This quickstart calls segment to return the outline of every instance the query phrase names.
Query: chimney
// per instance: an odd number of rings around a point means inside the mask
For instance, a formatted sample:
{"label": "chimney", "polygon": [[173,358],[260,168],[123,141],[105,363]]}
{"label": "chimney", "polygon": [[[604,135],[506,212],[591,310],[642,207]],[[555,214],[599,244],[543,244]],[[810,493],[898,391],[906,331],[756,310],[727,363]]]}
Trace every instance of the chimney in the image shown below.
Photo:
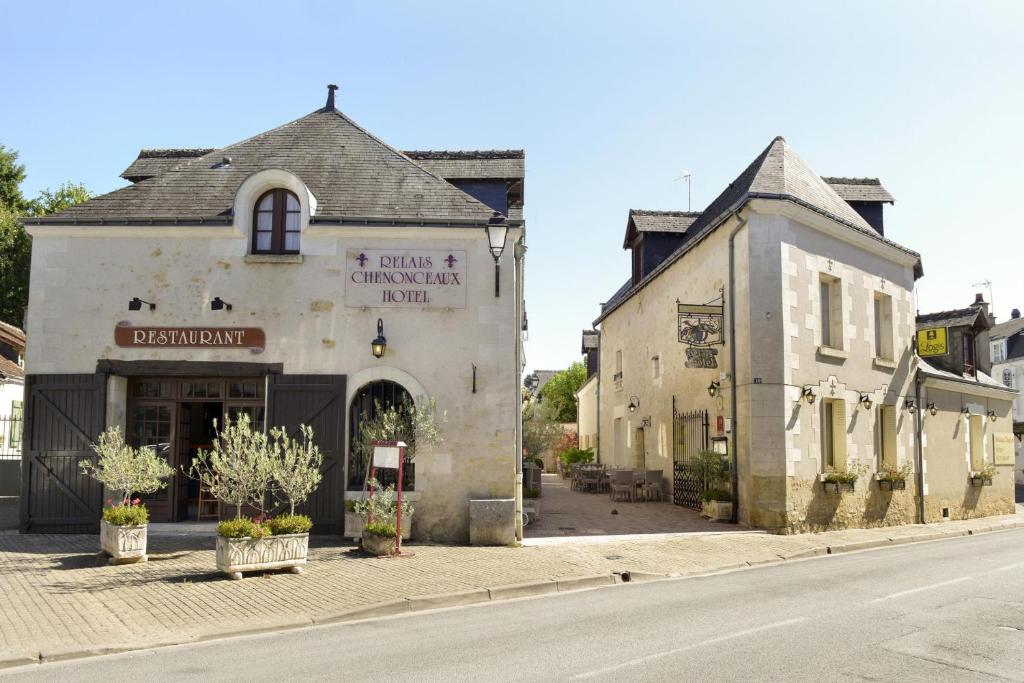
{"label": "chimney", "polygon": [[329,84],[327,87],[328,91],[328,95],[326,105],[324,109],[327,111],[331,111],[336,109],[335,104],[335,92],[338,88],[338,86],[334,84]]}
{"label": "chimney", "polygon": [[1018,308],[1014,308],[1011,312],[1011,319],[1015,320],[1020,319],[1021,313],[1019,309]]}
{"label": "chimney", "polygon": [[994,324],[994,316],[989,314],[989,303],[985,302],[982,293],[976,293],[976,297],[974,303],[971,304],[970,308],[980,309],[983,313],[989,324]]}

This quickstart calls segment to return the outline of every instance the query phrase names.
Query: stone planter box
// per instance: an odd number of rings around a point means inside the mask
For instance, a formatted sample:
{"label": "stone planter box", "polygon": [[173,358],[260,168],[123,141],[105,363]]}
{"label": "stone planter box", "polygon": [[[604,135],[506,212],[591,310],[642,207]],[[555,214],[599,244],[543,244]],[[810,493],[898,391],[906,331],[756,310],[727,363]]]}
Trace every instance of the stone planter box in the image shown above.
{"label": "stone planter box", "polygon": [[271,570],[286,568],[297,574],[302,572],[302,568],[307,562],[309,533],[297,534],[273,535],[258,539],[217,537],[216,548],[216,567],[234,580],[242,579],[242,572]]}
{"label": "stone planter box", "polygon": [[970,478],[971,486],[975,487],[988,486],[992,486],[993,482],[992,477],[988,477],[977,475],[972,474]]}
{"label": "stone planter box", "polygon": [[[345,515],[345,522],[344,537],[359,541],[362,537],[364,521],[360,515],[354,512],[346,510]],[[411,539],[413,513],[404,514],[402,518],[402,540],[406,541]]]}
{"label": "stone planter box", "polygon": [[528,499],[530,498],[524,498],[523,503],[523,511],[528,519],[528,523],[536,523],[540,518],[541,504],[539,498]]}
{"label": "stone planter box", "polygon": [[396,544],[394,536],[383,536],[376,534],[363,534],[361,540],[361,545],[363,550],[377,556],[386,556],[394,553]]}
{"label": "stone planter box", "polygon": [[906,490],[906,479],[879,479],[878,482],[880,490],[887,490],[889,491]]}
{"label": "stone planter box", "polygon": [[730,521],[732,517],[732,511],[733,505],[732,501],[718,501],[712,500],[702,502],[702,515],[712,521]]}
{"label": "stone planter box", "polygon": [[823,486],[826,493],[838,494],[846,492],[855,492],[855,484],[852,482],[823,481]]}
{"label": "stone planter box", "polygon": [[109,556],[111,564],[122,564],[147,561],[146,551],[147,545],[147,525],[129,526],[115,526],[101,519],[100,543],[102,551]]}

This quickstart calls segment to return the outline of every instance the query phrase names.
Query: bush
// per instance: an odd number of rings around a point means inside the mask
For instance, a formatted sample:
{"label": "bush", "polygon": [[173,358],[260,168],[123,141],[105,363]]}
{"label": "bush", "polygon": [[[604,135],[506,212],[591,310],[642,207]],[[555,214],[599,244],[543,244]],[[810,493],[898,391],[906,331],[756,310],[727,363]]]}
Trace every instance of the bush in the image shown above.
{"label": "bush", "polygon": [[259,539],[267,536],[270,532],[270,528],[267,526],[246,518],[237,518],[235,519],[223,521],[218,524],[217,531],[218,535],[227,538],[247,538]]}
{"label": "bush", "polygon": [[271,519],[267,522],[271,535],[297,534],[308,533],[313,525],[311,518],[304,515],[285,514]]}
{"label": "bush", "polygon": [[396,527],[393,523],[375,521],[365,525],[362,533],[365,535],[373,535],[387,537],[395,537],[397,533]]}
{"label": "bush", "polygon": [[911,471],[911,467],[910,463],[906,463],[902,466],[898,467],[892,467],[884,468],[879,474],[879,480],[886,481],[906,481],[908,478]]}
{"label": "bush", "polygon": [[582,463],[588,463],[593,462],[594,454],[592,449],[568,448],[560,453],[559,459],[562,463],[565,470],[570,470],[573,464]]}
{"label": "bush", "polygon": [[136,526],[148,524],[148,509],[136,499],[131,504],[125,505],[111,505],[103,509],[103,519],[109,524],[117,526]]}
{"label": "bush", "polygon": [[726,502],[732,502],[732,495],[727,491],[720,489],[712,489],[701,492],[701,497],[702,501],[707,502],[713,501]]}
{"label": "bush", "polygon": [[[365,520],[371,519],[375,521],[384,520],[395,520],[398,506],[396,497],[395,486],[391,484],[384,488],[380,488],[379,482],[372,478],[369,483],[374,489],[374,495],[362,500],[353,501],[353,510]],[[402,500],[402,515],[404,519],[414,511],[408,500]]]}
{"label": "bush", "polygon": [[541,490],[538,488],[523,488],[523,497],[529,499],[533,499],[541,497]]}
{"label": "bush", "polygon": [[830,466],[825,469],[824,481],[832,483],[855,484],[859,477],[866,473],[868,469],[866,465],[856,462],[849,462],[846,469],[840,469]]}

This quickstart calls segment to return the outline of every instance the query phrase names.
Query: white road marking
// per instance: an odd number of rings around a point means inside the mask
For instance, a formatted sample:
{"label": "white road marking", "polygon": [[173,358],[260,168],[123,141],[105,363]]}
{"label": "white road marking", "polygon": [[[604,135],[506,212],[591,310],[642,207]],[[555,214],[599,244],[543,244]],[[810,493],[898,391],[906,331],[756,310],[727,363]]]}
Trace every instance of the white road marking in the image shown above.
{"label": "white road marking", "polygon": [[967,576],[951,580],[907,590],[891,594],[877,598],[871,601],[873,603],[933,589],[953,584],[971,580],[975,577]]}
{"label": "white road marking", "polygon": [[991,571],[995,572],[1006,571],[1012,569],[1018,568],[1024,566],[1024,562],[1020,562],[1022,563],[1018,563],[997,568]]}
{"label": "white road marking", "polygon": [[808,616],[777,622],[754,628],[690,644],[690,645],[630,660],[611,666],[579,674],[573,677],[574,681],[590,678],[677,654],[682,652],[757,633],[772,629],[799,623],[809,620]]}

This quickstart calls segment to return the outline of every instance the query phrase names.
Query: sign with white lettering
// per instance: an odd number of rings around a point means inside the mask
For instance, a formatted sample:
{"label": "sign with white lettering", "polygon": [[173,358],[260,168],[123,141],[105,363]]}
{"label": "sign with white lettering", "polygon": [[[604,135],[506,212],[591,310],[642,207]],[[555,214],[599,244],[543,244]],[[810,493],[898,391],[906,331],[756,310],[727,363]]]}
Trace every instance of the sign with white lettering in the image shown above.
{"label": "sign with white lettering", "polygon": [[466,252],[461,250],[393,250],[349,249],[347,253],[346,305],[350,307],[402,307],[428,309],[449,308],[466,308],[467,273]]}
{"label": "sign with white lettering", "polygon": [[247,327],[226,327],[222,328],[202,327],[135,327],[127,322],[119,322],[115,328],[115,343],[121,347],[207,348],[247,348],[261,350],[265,348],[265,333],[261,328]]}

